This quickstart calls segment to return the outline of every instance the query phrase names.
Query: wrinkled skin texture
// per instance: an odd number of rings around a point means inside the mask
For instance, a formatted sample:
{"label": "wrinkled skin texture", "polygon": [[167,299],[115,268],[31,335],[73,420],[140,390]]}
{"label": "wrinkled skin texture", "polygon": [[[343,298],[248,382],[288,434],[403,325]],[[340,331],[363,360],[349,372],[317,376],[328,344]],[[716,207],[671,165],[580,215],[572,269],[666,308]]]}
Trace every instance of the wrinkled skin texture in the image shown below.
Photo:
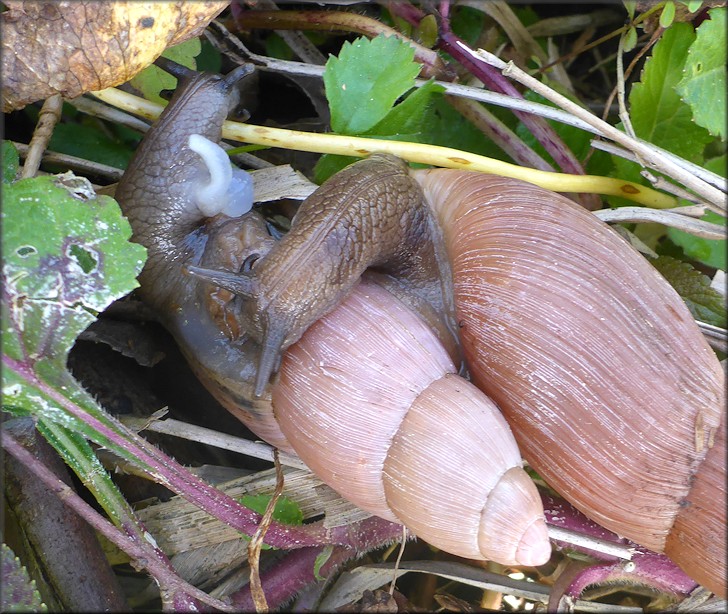
{"label": "wrinkled skin texture", "polygon": [[410,304],[435,325],[448,348],[458,347],[449,267],[438,227],[418,185],[409,177],[406,164],[392,155],[375,154],[369,158],[353,164],[327,181],[303,203],[293,220],[291,229],[266,256],[258,261],[250,272],[209,279],[241,295],[245,304],[246,329],[261,344],[262,352],[256,382],[256,396],[263,393],[272,373],[276,371],[283,351],[299,339],[312,324],[329,312],[346,297],[367,269],[378,271],[380,280],[389,287],[399,286],[400,294],[412,297]]}

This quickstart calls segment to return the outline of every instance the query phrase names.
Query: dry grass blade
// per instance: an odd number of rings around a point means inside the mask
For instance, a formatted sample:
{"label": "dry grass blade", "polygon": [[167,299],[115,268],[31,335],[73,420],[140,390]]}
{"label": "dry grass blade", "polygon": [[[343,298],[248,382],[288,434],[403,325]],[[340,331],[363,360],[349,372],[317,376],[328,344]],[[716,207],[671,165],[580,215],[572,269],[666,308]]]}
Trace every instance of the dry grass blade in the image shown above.
{"label": "dry grass blade", "polygon": [[276,504],[282,493],[284,482],[283,472],[278,457],[278,451],[274,450],[274,461],[276,472],[276,487],[263,515],[259,526],[252,538],[248,547],[248,553],[250,569],[250,579],[251,591],[257,612],[268,612],[268,606],[260,579],[259,560],[265,534],[273,518],[273,514]]}

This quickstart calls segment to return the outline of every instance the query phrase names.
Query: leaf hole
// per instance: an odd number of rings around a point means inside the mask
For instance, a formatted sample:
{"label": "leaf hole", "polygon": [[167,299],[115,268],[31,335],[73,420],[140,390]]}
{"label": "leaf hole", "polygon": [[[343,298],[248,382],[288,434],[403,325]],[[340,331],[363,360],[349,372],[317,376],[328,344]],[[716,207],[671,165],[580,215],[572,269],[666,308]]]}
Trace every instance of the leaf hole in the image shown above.
{"label": "leaf hole", "polygon": [[22,258],[26,258],[37,253],[37,249],[34,247],[29,245],[25,245],[17,248],[15,253]]}
{"label": "leaf hole", "polygon": [[76,244],[70,246],[69,253],[76,261],[83,271],[83,272],[87,274],[94,270],[98,264],[96,259],[91,252]]}

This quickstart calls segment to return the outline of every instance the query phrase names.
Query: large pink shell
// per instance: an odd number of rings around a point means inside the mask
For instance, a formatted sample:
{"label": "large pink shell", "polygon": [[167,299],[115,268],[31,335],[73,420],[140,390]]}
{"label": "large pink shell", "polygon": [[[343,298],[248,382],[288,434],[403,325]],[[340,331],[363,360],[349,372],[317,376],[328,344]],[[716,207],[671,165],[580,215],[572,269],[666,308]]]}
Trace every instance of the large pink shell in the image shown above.
{"label": "large pink shell", "polygon": [[493,403],[471,384],[455,374],[455,367],[435,336],[417,316],[382,288],[364,282],[333,312],[315,323],[284,357],[279,382],[273,392],[274,411],[282,431],[300,457],[326,483],[360,507],[383,518],[402,523],[423,539],[446,551],[468,558],[496,560],[504,564],[538,565],[549,559],[550,549],[540,499],[534,486],[521,467],[521,458],[509,428]]}
{"label": "large pink shell", "polygon": [[[474,382],[500,406],[512,427],[525,458],[560,493],[598,523],[649,548],[662,552],[676,517],[689,500],[693,475],[699,470],[724,413],[724,374],[715,356],[703,338],[682,300],[652,266],[607,226],[564,197],[520,181],[464,171],[433,170],[415,173],[440,219],[450,254],[461,333]],[[694,529],[719,546],[703,554],[718,580],[708,585],[725,591],[725,527],[707,524]],[[726,509],[724,455],[720,480],[705,507]],[[683,552],[668,552],[689,575],[695,564]]]}

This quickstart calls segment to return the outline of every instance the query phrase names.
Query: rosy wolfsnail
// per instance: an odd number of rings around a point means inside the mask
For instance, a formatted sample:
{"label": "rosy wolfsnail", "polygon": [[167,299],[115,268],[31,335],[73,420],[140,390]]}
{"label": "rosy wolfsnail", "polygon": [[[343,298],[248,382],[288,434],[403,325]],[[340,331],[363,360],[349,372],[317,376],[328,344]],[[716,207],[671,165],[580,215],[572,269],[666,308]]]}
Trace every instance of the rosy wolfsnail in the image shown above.
{"label": "rosy wolfsnail", "polygon": [[[198,156],[188,147],[192,134],[219,142],[223,118],[234,102],[233,78],[199,74],[178,91],[158,123],[150,130],[115,193],[132,225],[135,239],[148,247],[148,261],[140,277],[142,298],[155,308],[180,345],[196,373],[221,402],[259,436],[285,450],[294,451],[329,484],[365,510],[404,525],[435,546],[471,558],[496,560],[506,564],[536,565],[547,561],[551,552],[539,493],[525,472],[513,435],[492,401],[459,375],[450,356],[431,329],[405,303],[407,283],[399,299],[372,281],[357,281],[367,265],[358,265],[351,271],[348,300],[324,318],[311,320],[311,330],[288,356],[284,370],[298,387],[305,378],[307,393],[294,393],[296,404],[286,400],[292,389],[282,383],[274,389],[273,408],[269,390],[256,390],[257,357],[266,355],[265,344],[256,343],[254,325],[260,311],[245,309],[244,300],[183,273],[183,267],[213,267],[235,273],[256,268],[274,245],[261,218],[255,212],[236,218],[221,214],[211,218],[198,201],[208,181],[206,167],[215,156]],[[446,300],[448,277],[423,276],[410,303],[435,322]],[[403,191],[420,192],[400,162],[395,162],[394,182],[378,177],[396,195],[392,204],[400,204]],[[437,263],[431,243],[403,253],[402,271],[415,262]],[[259,307],[288,325],[286,309],[275,309],[264,303]],[[412,201],[399,206],[419,205],[422,229],[432,220],[428,208]],[[372,182],[353,182],[348,194],[368,193]],[[209,109],[213,99],[217,113],[213,121],[203,118],[200,108]],[[300,402],[318,415],[310,422],[300,411]],[[413,222],[404,210],[401,228],[408,229]],[[459,425],[447,434],[442,432],[444,421]],[[276,363],[281,342],[276,340],[271,355]],[[452,495],[455,490],[468,494],[467,503]],[[446,324],[441,325],[441,335],[453,337]],[[292,303],[289,311],[296,317],[301,306]],[[333,284],[332,294],[341,295],[340,283]],[[377,277],[386,284],[384,272]]]}
{"label": "rosy wolfsnail", "polygon": [[564,198],[516,181],[461,172],[436,170],[416,173],[428,199],[437,212],[444,230],[454,276],[457,311],[465,356],[474,382],[498,404],[513,429],[525,458],[561,495],[599,524],[652,550],[664,552],[690,576],[720,594],[726,591],[725,379],[718,360],[699,331],[683,301],[647,261],[592,215]]}
{"label": "rosy wolfsnail", "polygon": [[[459,171],[408,171],[399,161],[380,155],[352,166],[330,180],[302,206],[288,235],[275,245],[256,216],[206,218],[192,199],[205,164],[186,145],[192,133],[219,141],[220,124],[233,96],[227,81],[207,76],[183,88],[145,141],[116,193],[138,237],[149,248],[149,261],[141,278],[143,296],[159,310],[200,376],[218,398],[260,436],[287,450],[291,446],[322,478],[366,510],[403,523],[435,545],[463,556],[533,564],[544,559],[545,531],[538,508],[530,507],[534,488],[518,467],[517,451],[493,454],[506,460],[480,495],[485,470],[471,463],[490,461],[491,434],[508,428],[484,426],[487,402],[455,374],[454,365],[409,330],[398,337],[390,313],[417,311],[447,344],[457,323],[471,377],[505,411],[528,462],[567,499],[604,526],[652,549],[665,551],[692,577],[717,592],[725,591],[725,456],[722,452],[723,372],[678,295],[645,261],[605,225],[563,197],[521,182]],[[494,508],[502,491],[510,504],[496,511],[492,526],[508,525],[516,515],[515,497],[525,502],[518,528],[507,535],[509,558],[485,542],[501,529],[480,530],[480,516]],[[273,412],[286,438],[276,430],[264,390],[283,350],[295,343],[286,353],[273,394]],[[454,535],[448,522],[470,511],[474,538]],[[400,366],[426,367],[431,361],[439,364],[420,381],[404,380]],[[366,267],[373,267],[398,298],[359,278]],[[194,124],[201,104],[218,112],[214,122]],[[393,423],[383,419],[385,402],[401,393]],[[386,353],[373,367],[373,375],[361,375],[362,363],[381,349]],[[163,178],[172,165],[177,186],[170,197]],[[181,274],[183,267],[225,289],[217,289]],[[329,399],[333,408],[352,405],[352,413],[324,414]],[[351,313],[371,307],[373,319]],[[367,439],[381,426],[381,444]],[[483,409],[464,409],[464,396]],[[401,448],[411,455],[406,462],[394,456]],[[376,349],[364,342],[378,330]],[[425,519],[408,517],[424,506]],[[466,479],[463,468],[476,472]]]}

